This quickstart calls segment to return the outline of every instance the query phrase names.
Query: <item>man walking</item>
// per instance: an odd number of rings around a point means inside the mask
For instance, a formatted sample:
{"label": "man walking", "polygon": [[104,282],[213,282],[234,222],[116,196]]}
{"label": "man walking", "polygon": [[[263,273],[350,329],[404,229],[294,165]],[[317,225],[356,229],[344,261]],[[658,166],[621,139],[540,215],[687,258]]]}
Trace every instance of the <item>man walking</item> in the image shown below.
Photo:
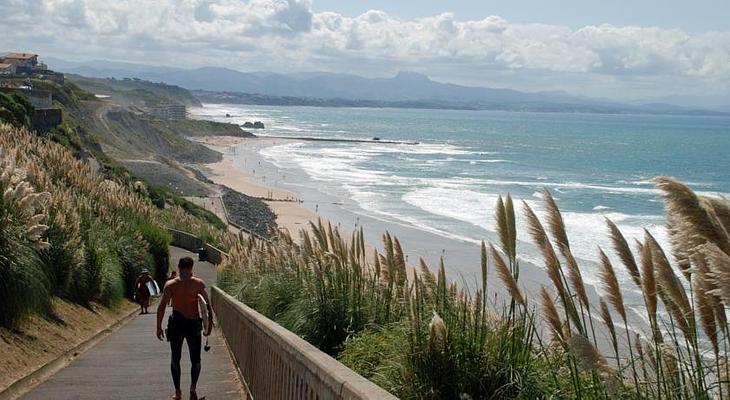
{"label": "man walking", "polygon": [[183,340],[187,341],[191,362],[191,377],[190,400],[198,400],[196,386],[201,370],[201,341],[202,321],[198,308],[198,294],[204,298],[208,307],[208,316],[212,322],[212,312],[204,281],[193,276],[193,258],[185,257],[180,260],[178,265],[179,273],[177,277],[166,282],[162,298],[159,303],[157,313],[157,336],[159,340],[163,340],[165,336],[162,326],[166,306],[171,300],[172,306],[172,315],[168,318],[167,333],[167,339],[170,343],[172,353],[171,370],[175,391],[174,399],[181,399],[180,378],[181,374],[180,363]]}

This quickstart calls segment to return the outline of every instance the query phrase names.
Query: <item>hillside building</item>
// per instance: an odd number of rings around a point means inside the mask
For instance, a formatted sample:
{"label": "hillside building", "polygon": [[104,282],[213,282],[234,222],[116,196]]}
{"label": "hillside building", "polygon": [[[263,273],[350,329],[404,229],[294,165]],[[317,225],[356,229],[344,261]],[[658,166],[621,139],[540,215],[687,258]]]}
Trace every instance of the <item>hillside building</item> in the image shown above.
{"label": "hillside building", "polygon": [[14,74],[15,72],[15,67],[13,64],[5,63],[0,63],[0,75],[5,75]]}
{"label": "hillside building", "polygon": [[15,73],[30,73],[34,70],[40,68],[48,68],[43,64],[38,64],[38,55],[29,53],[19,53],[13,52],[5,55],[2,59],[2,63],[7,64],[13,65],[15,69]]}
{"label": "hillside building", "polygon": [[181,104],[167,103],[169,104],[161,104],[150,108],[150,113],[161,119],[170,120],[182,120],[186,119],[186,107]]}

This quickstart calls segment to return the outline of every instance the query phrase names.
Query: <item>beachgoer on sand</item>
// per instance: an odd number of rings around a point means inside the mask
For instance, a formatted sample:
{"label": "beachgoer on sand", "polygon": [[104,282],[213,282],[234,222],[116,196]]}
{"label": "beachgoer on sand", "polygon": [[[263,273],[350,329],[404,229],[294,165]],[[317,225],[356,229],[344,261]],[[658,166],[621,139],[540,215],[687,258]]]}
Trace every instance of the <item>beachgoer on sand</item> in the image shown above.
{"label": "beachgoer on sand", "polygon": [[148,270],[146,268],[141,271],[134,284],[136,300],[140,305],[140,314],[148,314],[148,310],[150,299],[151,294],[146,284],[154,280]]}
{"label": "beachgoer on sand", "polygon": [[[172,356],[171,365],[171,371],[175,392],[174,399],[181,399],[180,378],[181,374],[180,363],[183,341],[187,341],[191,364],[190,400],[198,400],[196,389],[197,382],[201,371],[201,363],[202,321],[198,308],[198,294],[207,302],[208,321],[212,326],[213,316],[204,280],[193,276],[193,259],[189,257],[183,257],[178,263],[179,276],[166,282],[162,298],[157,310],[156,337],[162,341],[166,336],[170,344]],[[166,305],[170,300],[172,304],[172,315],[169,317],[166,332],[162,328]]]}

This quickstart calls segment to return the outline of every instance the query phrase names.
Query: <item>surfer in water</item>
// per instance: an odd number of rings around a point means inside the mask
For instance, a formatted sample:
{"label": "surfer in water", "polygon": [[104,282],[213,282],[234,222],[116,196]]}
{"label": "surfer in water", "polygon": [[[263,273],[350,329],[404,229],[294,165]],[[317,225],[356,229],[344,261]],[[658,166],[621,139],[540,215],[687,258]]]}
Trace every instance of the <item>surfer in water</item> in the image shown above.
{"label": "surfer in water", "polygon": [[136,297],[141,309],[140,314],[148,314],[148,310],[150,299],[151,294],[146,284],[154,280],[151,275],[147,269],[142,269],[141,273],[136,280],[134,285],[136,293]]}
{"label": "surfer in water", "polygon": [[167,339],[170,343],[172,353],[171,370],[175,391],[174,399],[181,399],[180,378],[181,374],[180,363],[183,340],[187,341],[191,362],[191,377],[190,400],[198,400],[196,386],[201,370],[201,364],[202,320],[198,308],[198,295],[202,296],[208,305],[208,321],[212,323],[212,313],[205,283],[202,279],[193,276],[193,258],[185,257],[179,260],[178,268],[179,272],[178,277],[168,280],[165,285],[162,298],[157,309],[157,319],[156,334],[159,340],[163,340],[165,336],[162,326],[166,305],[170,300],[172,304],[172,314],[169,318],[166,333]]}

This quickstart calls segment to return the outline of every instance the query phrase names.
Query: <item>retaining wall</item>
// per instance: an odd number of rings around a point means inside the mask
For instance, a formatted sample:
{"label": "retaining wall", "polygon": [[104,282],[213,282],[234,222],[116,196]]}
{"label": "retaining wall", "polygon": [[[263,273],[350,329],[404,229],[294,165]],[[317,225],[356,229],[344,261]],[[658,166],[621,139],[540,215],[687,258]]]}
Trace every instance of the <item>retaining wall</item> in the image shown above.
{"label": "retaining wall", "polygon": [[172,241],[171,245],[185,249],[189,251],[197,253],[199,248],[205,248],[207,251],[206,261],[216,265],[221,263],[225,253],[213,246],[208,244],[204,244],[202,240],[195,236],[186,232],[168,228],[168,232],[172,235]]}

